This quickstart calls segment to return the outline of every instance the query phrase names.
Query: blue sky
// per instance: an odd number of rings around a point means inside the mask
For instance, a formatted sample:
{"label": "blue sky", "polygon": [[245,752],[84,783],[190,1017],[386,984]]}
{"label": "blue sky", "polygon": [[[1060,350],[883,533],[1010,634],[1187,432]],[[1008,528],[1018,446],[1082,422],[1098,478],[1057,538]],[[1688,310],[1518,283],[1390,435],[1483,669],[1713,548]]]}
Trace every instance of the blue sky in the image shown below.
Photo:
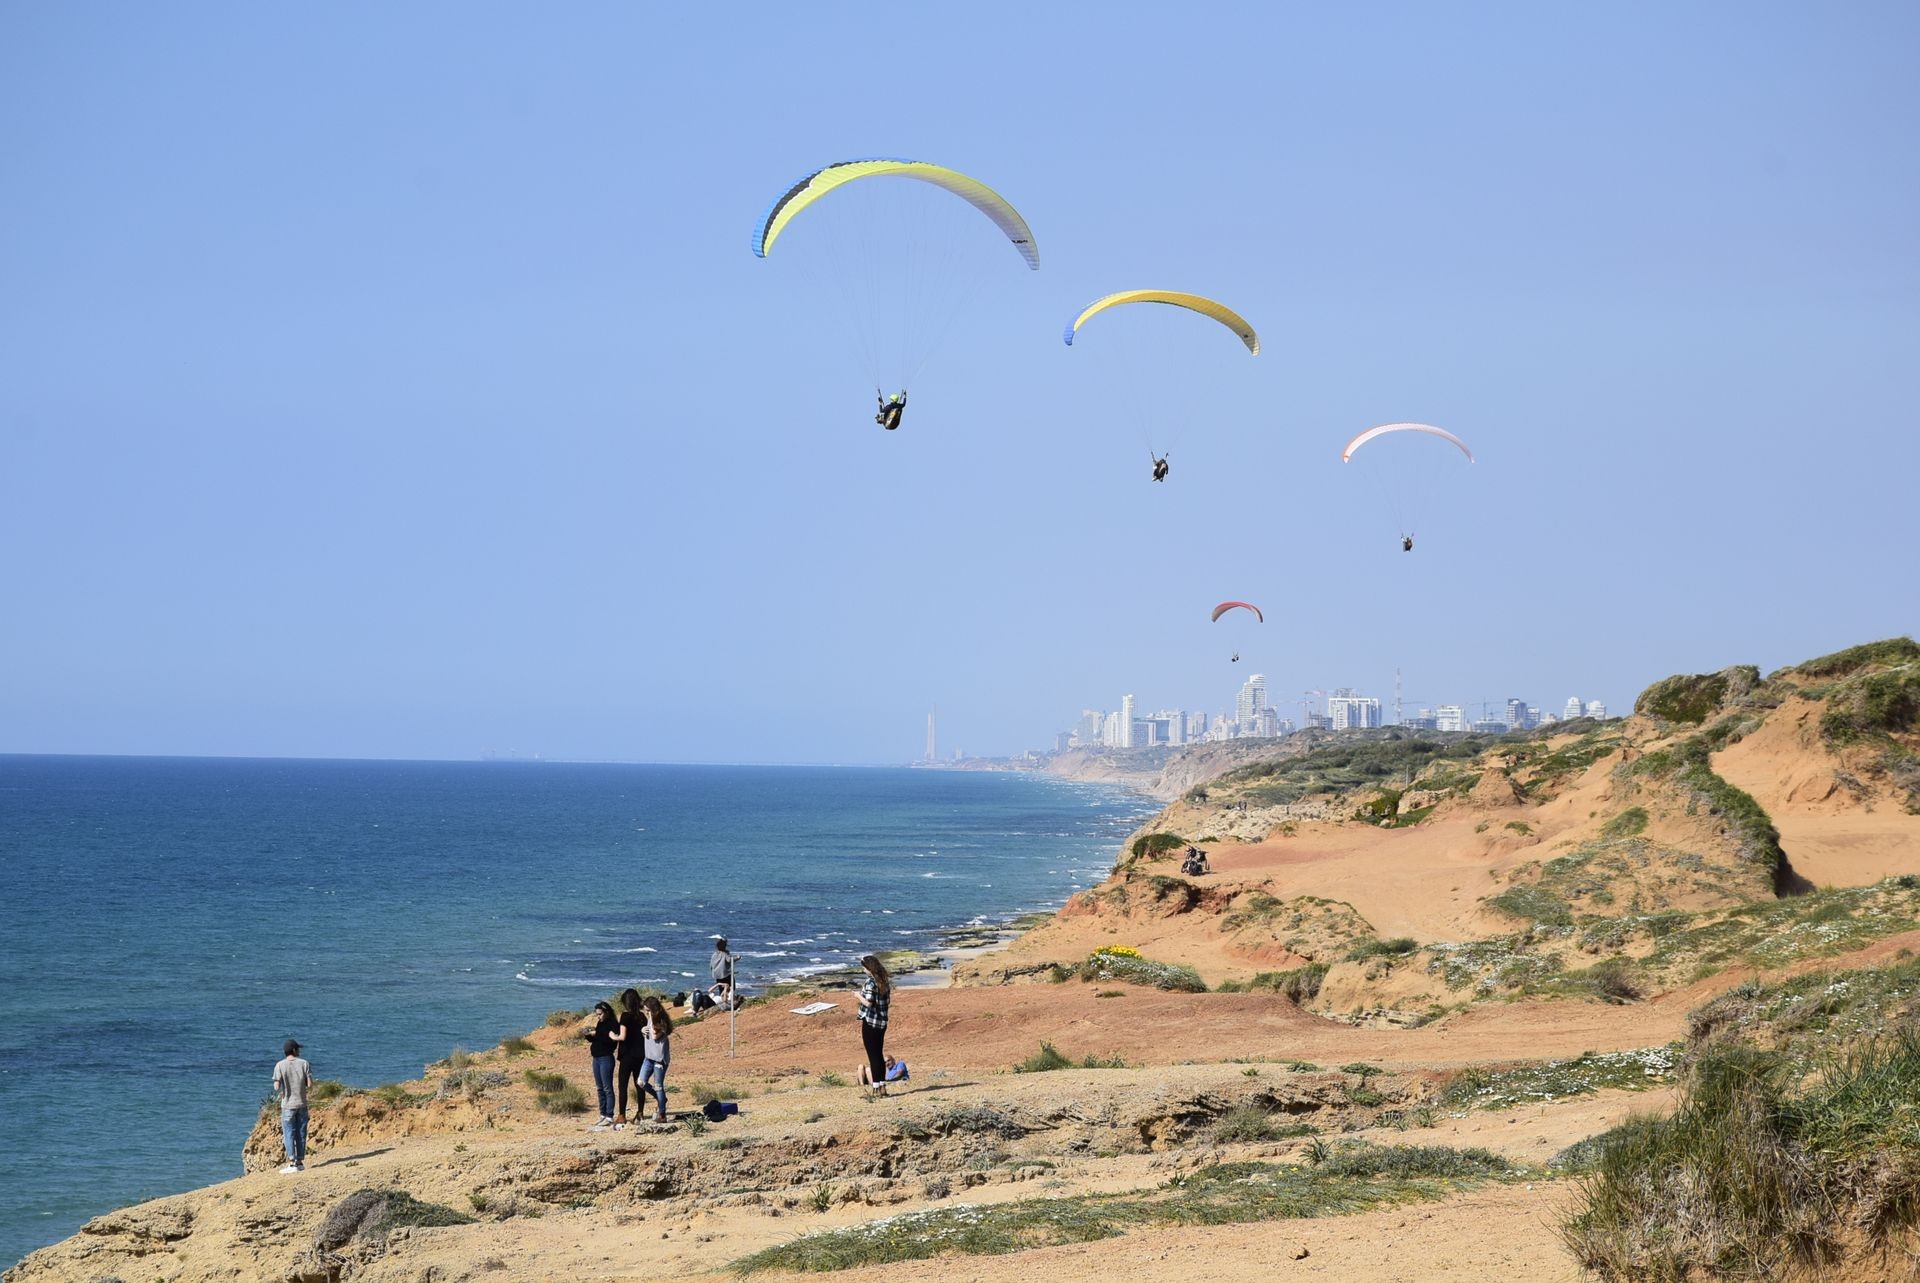
{"label": "blue sky", "polygon": [[[1040,744],[1085,706],[1226,708],[1241,677],[1262,670],[1278,693],[1343,685],[1423,700],[1604,698],[1618,709],[1658,676],[1749,661],[1770,667],[1913,627],[1920,195],[1920,11],[1910,5],[1332,6],[792,6],[727,13],[706,5],[104,5],[0,8],[0,751],[470,757],[488,749],[641,760],[884,761],[912,757],[937,702],[946,745],[993,753]],[[1028,274],[983,221],[955,226],[997,268],[920,378],[900,433],[872,425],[871,378],[809,279],[800,223],[787,259],[748,253],[751,223],[780,189],[818,164],[869,154],[936,159],[989,181],[1030,219],[1044,267]],[[1146,284],[1219,295],[1261,329],[1260,358],[1183,325],[1115,324],[1152,406],[1181,414],[1169,482],[1148,481],[1135,401],[1058,335],[1093,296]],[[1475,444],[1478,466],[1411,454],[1421,545],[1408,557],[1377,491],[1336,460],[1348,435],[1394,418],[1441,422]],[[1260,601],[1269,622],[1229,639],[1205,615],[1223,597]]]}

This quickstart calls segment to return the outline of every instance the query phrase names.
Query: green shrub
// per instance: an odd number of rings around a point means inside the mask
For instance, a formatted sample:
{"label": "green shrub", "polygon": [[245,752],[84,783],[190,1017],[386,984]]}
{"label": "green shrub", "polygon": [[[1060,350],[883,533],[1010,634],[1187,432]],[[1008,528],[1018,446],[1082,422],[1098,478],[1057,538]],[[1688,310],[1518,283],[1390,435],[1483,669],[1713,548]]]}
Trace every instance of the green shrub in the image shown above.
{"label": "green shrub", "polygon": [[1415,952],[1419,946],[1412,937],[1399,937],[1386,940],[1368,939],[1356,943],[1344,957],[1345,961],[1363,961],[1382,956],[1403,956]]}
{"label": "green shrub", "polygon": [[313,1083],[309,1090],[308,1097],[309,1105],[313,1107],[322,1107],[347,1092],[346,1084],[338,1080],[318,1080]]}
{"label": "green shrub", "polygon": [[1258,973],[1245,983],[1248,990],[1260,990],[1276,992],[1290,999],[1297,1005],[1303,1005],[1317,997],[1322,981],[1330,968],[1329,964],[1316,962],[1285,970]]}
{"label": "green shrub", "polygon": [[1920,1098],[1920,1038],[1910,1029],[1831,1058],[1812,1082],[1803,1082],[1779,1054],[1733,1044],[1705,1051],[1685,1081],[1679,1106],[1668,1119],[1637,1121],[1609,1136],[1560,1231],[1579,1262],[1605,1279],[1676,1280],[1771,1273],[1787,1262],[1804,1272],[1832,1271],[1852,1249],[1882,1252],[1920,1226],[1920,1135],[1913,1126],[1914,1101]]}
{"label": "green shrub", "polygon": [[1403,795],[1401,791],[1389,788],[1380,790],[1370,799],[1359,807],[1355,813],[1355,818],[1364,822],[1385,826],[1391,825],[1398,815],[1399,802]]}
{"label": "green shrub", "polygon": [[1729,697],[1743,695],[1759,683],[1759,671],[1751,666],[1737,666],[1712,674],[1675,675],[1655,683],[1642,692],[1636,701],[1634,712],[1670,723],[1700,724],[1723,705]]}
{"label": "green shrub", "polygon": [[1232,1107],[1216,1119],[1209,1131],[1209,1138],[1216,1144],[1239,1143],[1262,1143],[1314,1134],[1315,1129],[1311,1124],[1289,1120],[1284,1113],[1250,1102]]}
{"label": "green shrub", "polygon": [[1573,922],[1572,912],[1567,903],[1559,897],[1535,885],[1523,884],[1511,887],[1500,895],[1485,901],[1489,906],[1512,917],[1551,926],[1570,926]]}
{"label": "green shrub", "polygon": [[1649,822],[1649,814],[1644,807],[1634,806],[1615,816],[1604,825],[1601,831],[1601,837],[1609,839],[1627,838],[1637,836],[1644,832]]}
{"label": "green shrub", "polygon": [[535,1046],[529,1039],[519,1036],[515,1036],[502,1041],[501,1050],[508,1056],[530,1053],[535,1050]]}
{"label": "green shrub", "polygon": [[1904,636],[1856,646],[1806,662],[1786,671],[1809,677],[1835,677],[1848,676],[1868,667],[1911,663],[1920,660],[1920,645]]}
{"label": "green shrub", "polygon": [[524,1081],[538,1092],[555,1091],[567,1084],[567,1079],[563,1074],[529,1068],[523,1074]]}
{"label": "green shrub", "polygon": [[1207,987],[1195,969],[1188,965],[1159,962],[1141,957],[1131,950],[1119,951],[1099,950],[1080,966],[1082,980],[1116,980],[1151,986],[1163,990],[1182,992],[1205,992]]}
{"label": "green shrub", "polygon": [[535,1099],[540,1108],[549,1113],[568,1115],[585,1113],[589,1106],[585,1091],[575,1084],[563,1083],[560,1087],[539,1092]]}
{"label": "green shrub", "polygon": [[1134,858],[1154,858],[1166,852],[1182,848],[1187,845],[1186,839],[1172,833],[1156,832],[1143,835],[1136,839],[1131,846],[1131,852]]}
{"label": "green shrub", "polygon": [[1072,1068],[1073,1062],[1057,1050],[1053,1044],[1043,1041],[1037,1052],[1013,1066],[1014,1073],[1037,1073]]}
{"label": "green shrub", "polygon": [[1842,745],[1875,739],[1897,733],[1910,733],[1920,729],[1920,671],[1909,668],[1874,674],[1852,681],[1830,696],[1820,722],[1821,735],[1830,743]]}

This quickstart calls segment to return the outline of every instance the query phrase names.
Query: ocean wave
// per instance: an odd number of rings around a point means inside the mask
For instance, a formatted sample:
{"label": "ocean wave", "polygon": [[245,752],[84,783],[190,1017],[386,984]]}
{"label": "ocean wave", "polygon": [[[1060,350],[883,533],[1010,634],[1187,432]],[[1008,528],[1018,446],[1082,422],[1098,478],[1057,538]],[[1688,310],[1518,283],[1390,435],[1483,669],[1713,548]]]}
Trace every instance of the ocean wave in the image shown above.
{"label": "ocean wave", "polygon": [[633,948],[614,950],[614,952],[625,954],[652,953],[658,952],[656,948],[649,946],[642,946]]}
{"label": "ocean wave", "polygon": [[768,942],[769,947],[781,947],[816,943],[815,939],[810,937]]}
{"label": "ocean wave", "polygon": [[523,971],[515,973],[514,980],[539,987],[595,988],[616,989],[631,982],[627,978],[605,979],[565,977],[532,977]]}
{"label": "ocean wave", "polygon": [[777,950],[775,951],[745,951],[744,956],[757,959],[795,956],[789,950]]}

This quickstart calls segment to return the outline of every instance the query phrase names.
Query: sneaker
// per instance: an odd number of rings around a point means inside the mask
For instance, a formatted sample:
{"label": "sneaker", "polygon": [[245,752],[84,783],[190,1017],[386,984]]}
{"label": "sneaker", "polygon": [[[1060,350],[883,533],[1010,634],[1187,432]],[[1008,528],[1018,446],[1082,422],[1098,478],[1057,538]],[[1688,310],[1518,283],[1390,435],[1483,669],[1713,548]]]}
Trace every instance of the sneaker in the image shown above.
{"label": "sneaker", "polygon": [[597,1132],[609,1129],[612,1125],[611,1119],[603,1116],[586,1130]]}
{"label": "sneaker", "polygon": [[301,1164],[289,1163],[278,1169],[280,1174],[288,1174],[297,1173],[303,1170]]}

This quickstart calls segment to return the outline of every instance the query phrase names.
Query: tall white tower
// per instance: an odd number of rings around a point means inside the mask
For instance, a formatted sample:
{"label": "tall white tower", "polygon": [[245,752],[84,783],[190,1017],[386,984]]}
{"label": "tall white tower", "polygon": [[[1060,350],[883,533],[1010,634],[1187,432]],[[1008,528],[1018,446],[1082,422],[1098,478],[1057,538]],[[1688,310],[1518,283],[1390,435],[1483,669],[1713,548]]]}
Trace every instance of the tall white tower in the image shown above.
{"label": "tall white tower", "polygon": [[929,711],[927,718],[926,733],[925,760],[931,763],[937,759],[936,748],[936,723],[937,705]]}
{"label": "tall white tower", "polygon": [[1130,748],[1134,746],[1134,711],[1135,703],[1134,696],[1130,693],[1123,696],[1120,713],[1120,746]]}

